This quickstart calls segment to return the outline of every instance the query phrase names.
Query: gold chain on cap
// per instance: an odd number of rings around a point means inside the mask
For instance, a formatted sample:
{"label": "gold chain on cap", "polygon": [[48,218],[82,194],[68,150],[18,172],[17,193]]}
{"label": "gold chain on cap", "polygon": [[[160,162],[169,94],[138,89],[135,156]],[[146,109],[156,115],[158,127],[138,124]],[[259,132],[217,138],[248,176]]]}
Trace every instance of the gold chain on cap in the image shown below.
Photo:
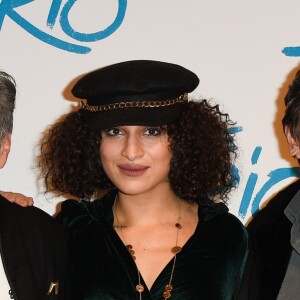
{"label": "gold chain on cap", "polygon": [[188,100],[188,94],[186,93],[176,98],[163,100],[155,101],[148,100],[146,101],[130,101],[126,102],[124,101],[116,103],[102,105],[98,105],[94,106],[93,105],[89,105],[86,103],[82,103],[82,105],[81,109],[88,110],[86,111],[94,112],[107,111],[115,109],[133,108],[154,107],[161,107],[170,106],[175,104],[187,102]]}

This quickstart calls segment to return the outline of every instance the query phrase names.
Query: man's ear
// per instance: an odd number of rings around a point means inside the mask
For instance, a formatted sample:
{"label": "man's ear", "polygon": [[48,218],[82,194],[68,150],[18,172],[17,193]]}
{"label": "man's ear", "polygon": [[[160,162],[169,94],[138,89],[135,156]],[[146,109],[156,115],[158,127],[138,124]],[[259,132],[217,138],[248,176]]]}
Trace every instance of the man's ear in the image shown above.
{"label": "man's ear", "polygon": [[11,146],[11,134],[7,134],[3,139],[3,140],[0,146],[0,168],[3,168],[6,163]]}
{"label": "man's ear", "polygon": [[300,159],[300,151],[299,142],[292,136],[289,128],[287,127],[285,127],[285,133],[288,145],[289,153],[290,151],[291,156],[296,158],[299,159]]}

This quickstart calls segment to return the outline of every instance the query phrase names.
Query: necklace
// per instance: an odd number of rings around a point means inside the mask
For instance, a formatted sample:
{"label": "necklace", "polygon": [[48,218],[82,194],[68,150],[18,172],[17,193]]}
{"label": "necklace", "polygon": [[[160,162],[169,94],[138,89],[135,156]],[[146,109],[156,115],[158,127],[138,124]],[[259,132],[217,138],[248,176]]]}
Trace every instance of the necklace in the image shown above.
{"label": "necklace", "polygon": [[[175,246],[171,248],[171,251],[174,255],[173,261],[170,278],[168,284],[164,286],[164,291],[162,295],[163,299],[167,299],[171,298],[173,289],[172,282],[175,269],[177,255],[181,250],[182,249],[178,244],[179,230],[182,229],[181,220],[181,202],[179,199],[179,210],[177,222],[175,224],[176,229],[177,227],[176,236],[176,241]],[[136,260],[135,251],[134,252],[133,247],[131,244],[127,244],[124,236],[123,229],[127,228],[127,225],[123,224],[120,224],[115,208],[116,204],[117,197],[116,195],[113,205],[113,209],[112,207],[113,212],[114,220],[116,220],[116,224],[113,225],[114,229],[119,229],[122,237],[123,242],[132,257],[134,261]],[[139,270],[138,269],[137,265],[136,265],[138,277],[138,283],[136,286],[136,290],[139,294],[139,299],[142,300],[142,292],[144,291],[144,287],[141,283],[141,275]]]}

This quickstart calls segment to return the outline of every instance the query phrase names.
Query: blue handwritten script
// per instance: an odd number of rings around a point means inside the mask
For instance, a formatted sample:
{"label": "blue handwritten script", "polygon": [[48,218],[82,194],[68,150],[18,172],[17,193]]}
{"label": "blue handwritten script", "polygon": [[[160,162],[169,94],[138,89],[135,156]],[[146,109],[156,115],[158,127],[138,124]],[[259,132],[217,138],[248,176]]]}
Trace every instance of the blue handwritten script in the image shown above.
{"label": "blue handwritten script", "polygon": [[[300,167],[290,167],[286,168],[278,168],[270,171],[268,175],[269,179],[265,182],[254,196],[254,191],[256,187],[259,176],[257,173],[252,172],[249,174],[240,204],[238,215],[243,219],[244,219],[248,211],[250,204],[251,206],[251,214],[254,215],[259,209],[260,204],[267,192],[274,186],[278,183],[288,178],[295,177],[300,177]],[[262,150],[262,146],[256,146],[252,152],[251,161],[251,165],[257,165]],[[229,132],[234,134],[243,131],[243,127],[232,127]],[[233,171],[237,179],[236,185],[239,183],[240,179],[239,171],[237,167],[233,166]]]}
{"label": "blue handwritten script", "polygon": [[295,57],[299,57],[300,55],[300,47],[298,46],[296,47],[285,47],[282,51],[282,53],[286,55],[287,56]]}
{"label": "blue handwritten script", "polygon": [[[106,38],[115,32],[119,28],[123,21],[125,16],[127,5],[127,0],[118,0],[118,9],[115,18],[109,26],[99,31],[91,33],[83,33],[74,30],[69,21],[69,14],[77,0],[67,0],[62,8],[62,0],[53,0],[48,15],[46,25],[48,28],[53,29],[58,19],[62,30],[68,36],[79,42],[95,42]],[[91,48],[79,44],[71,43],[55,37],[36,27],[17,12],[16,12],[15,8],[29,4],[36,0],[2,0],[0,3],[0,32],[6,15],[8,17],[30,34],[36,38],[50,45],[65,51],[81,54],[86,54],[90,52]]]}

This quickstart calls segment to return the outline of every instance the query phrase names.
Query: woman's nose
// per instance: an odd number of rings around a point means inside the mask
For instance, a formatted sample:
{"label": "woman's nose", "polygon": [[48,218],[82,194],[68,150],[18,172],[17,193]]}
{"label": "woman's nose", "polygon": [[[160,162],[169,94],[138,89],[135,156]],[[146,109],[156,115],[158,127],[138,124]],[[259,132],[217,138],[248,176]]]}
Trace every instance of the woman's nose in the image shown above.
{"label": "woman's nose", "polygon": [[129,160],[132,161],[136,160],[138,158],[142,157],[144,154],[144,150],[142,142],[139,138],[140,137],[133,136],[129,136],[126,140],[122,151],[121,154]]}

